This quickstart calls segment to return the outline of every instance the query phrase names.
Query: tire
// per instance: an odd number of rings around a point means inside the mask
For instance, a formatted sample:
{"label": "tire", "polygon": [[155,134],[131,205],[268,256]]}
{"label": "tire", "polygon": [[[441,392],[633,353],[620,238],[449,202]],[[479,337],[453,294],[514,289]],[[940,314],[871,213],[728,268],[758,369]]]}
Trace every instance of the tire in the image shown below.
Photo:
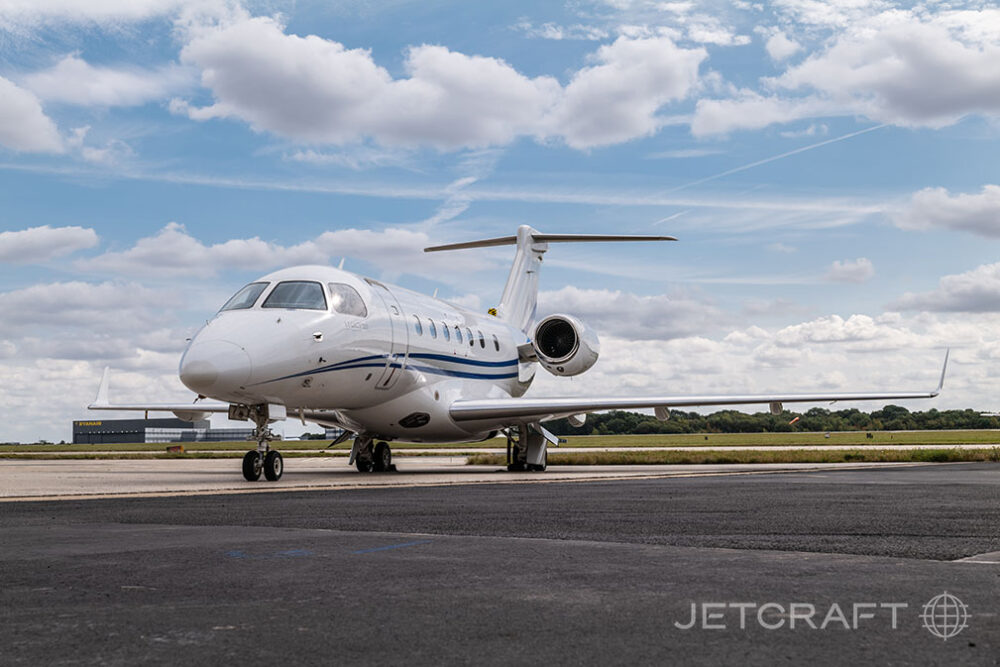
{"label": "tire", "polygon": [[359,472],[365,473],[369,473],[373,471],[374,464],[372,460],[365,457],[360,456],[356,458],[355,464]]}
{"label": "tire", "polygon": [[279,452],[275,450],[269,451],[264,459],[263,470],[265,477],[268,481],[278,481],[281,477],[283,473],[283,458]]}
{"label": "tire", "polygon": [[244,478],[248,481],[255,481],[259,480],[263,467],[260,454],[256,450],[251,450],[246,453],[243,459],[242,468]]}
{"label": "tire", "polygon": [[546,450],[541,464],[530,464],[526,467],[529,471],[542,472],[546,470],[547,466],[547,452]]}
{"label": "tire", "polygon": [[385,442],[378,442],[374,450],[374,455],[373,468],[375,472],[385,472],[391,470],[391,447]]}

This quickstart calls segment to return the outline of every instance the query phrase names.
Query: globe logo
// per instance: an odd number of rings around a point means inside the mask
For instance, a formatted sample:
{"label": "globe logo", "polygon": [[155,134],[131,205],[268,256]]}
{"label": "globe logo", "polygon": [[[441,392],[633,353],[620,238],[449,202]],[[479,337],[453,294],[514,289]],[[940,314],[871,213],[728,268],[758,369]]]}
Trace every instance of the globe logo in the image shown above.
{"label": "globe logo", "polygon": [[968,608],[960,599],[946,592],[936,596],[926,603],[920,616],[924,627],[933,635],[946,641],[962,632],[967,627],[969,615]]}

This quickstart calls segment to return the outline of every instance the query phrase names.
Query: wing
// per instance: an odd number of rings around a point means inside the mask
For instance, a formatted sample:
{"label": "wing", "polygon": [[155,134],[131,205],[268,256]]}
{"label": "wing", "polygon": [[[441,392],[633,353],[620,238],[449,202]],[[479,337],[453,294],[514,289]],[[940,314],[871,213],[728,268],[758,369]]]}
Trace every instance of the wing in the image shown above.
{"label": "wing", "polygon": [[108,397],[109,368],[105,367],[96,398],[88,407],[89,410],[147,411],[172,412],[179,418],[193,421],[196,419],[186,419],[192,417],[197,417],[202,413],[227,413],[229,409],[229,404],[212,402],[208,402],[145,404],[111,404]]}
{"label": "wing", "polygon": [[657,415],[665,417],[670,408],[731,405],[768,404],[780,410],[782,403],[800,403],[918,399],[933,398],[939,394],[943,386],[948,358],[947,352],[939,383],[935,390],[920,392],[905,391],[791,394],[676,396],[642,397],[526,398],[459,400],[450,405],[450,416],[457,422],[481,421],[503,426],[515,423],[539,422],[591,412],[606,410],[650,408],[657,409]]}
{"label": "wing", "polygon": [[[184,421],[196,421],[205,417],[210,413],[229,413],[230,404],[215,402],[129,404],[114,404],[109,401],[108,393],[109,377],[109,368],[106,367],[94,402],[87,406],[89,410],[163,412],[171,412]],[[337,410],[314,410],[296,409],[293,414],[304,422],[309,421],[325,427],[329,426],[343,429],[347,432],[354,432],[358,428],[344,418]]]}

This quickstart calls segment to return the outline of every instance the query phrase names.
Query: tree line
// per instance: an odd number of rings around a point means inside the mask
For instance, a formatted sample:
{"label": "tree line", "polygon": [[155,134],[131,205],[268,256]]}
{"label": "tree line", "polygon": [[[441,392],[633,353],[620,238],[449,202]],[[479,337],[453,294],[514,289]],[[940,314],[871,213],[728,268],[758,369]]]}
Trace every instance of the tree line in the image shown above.
{"label": "tree line", "polygon": [[588,415],[585,425],[578,427],[572,426],[565,418],[545,423],[546,428],[558,435],[587,435],[793,432],[912,430],[1000,429],[1000,419],[983,415],[972,409],[912,412],[901,406],[888,405],[881,409],[866,413],[857,409],[831,410],[816,407],[803,413],[785,411],[778,415],[765,412],[750,414],[734,410],[723,410],[707,415],[671,409],[669,420],[661,421],[650,415],[626,411],[616,411]]}

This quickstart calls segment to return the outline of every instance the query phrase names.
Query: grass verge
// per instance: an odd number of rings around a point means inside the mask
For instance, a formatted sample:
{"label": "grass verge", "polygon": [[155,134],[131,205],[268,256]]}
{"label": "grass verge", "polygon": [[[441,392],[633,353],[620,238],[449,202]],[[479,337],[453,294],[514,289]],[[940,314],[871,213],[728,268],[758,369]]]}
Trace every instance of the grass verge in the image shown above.
{"label": "grass verge", "polygon": [[[969,449],[953,448],[904,450],[868,449],[797,450],[697,451],[636,451],[618,452],[612,451],[569,453],[548,452],[548,464],[556,465],[717,464],[795,463],[888,462],[1000,462],[1000,446],[989,449]],[[477,454],[468,458],[468,465],[503,465],[506,461],[504,455]]]}

